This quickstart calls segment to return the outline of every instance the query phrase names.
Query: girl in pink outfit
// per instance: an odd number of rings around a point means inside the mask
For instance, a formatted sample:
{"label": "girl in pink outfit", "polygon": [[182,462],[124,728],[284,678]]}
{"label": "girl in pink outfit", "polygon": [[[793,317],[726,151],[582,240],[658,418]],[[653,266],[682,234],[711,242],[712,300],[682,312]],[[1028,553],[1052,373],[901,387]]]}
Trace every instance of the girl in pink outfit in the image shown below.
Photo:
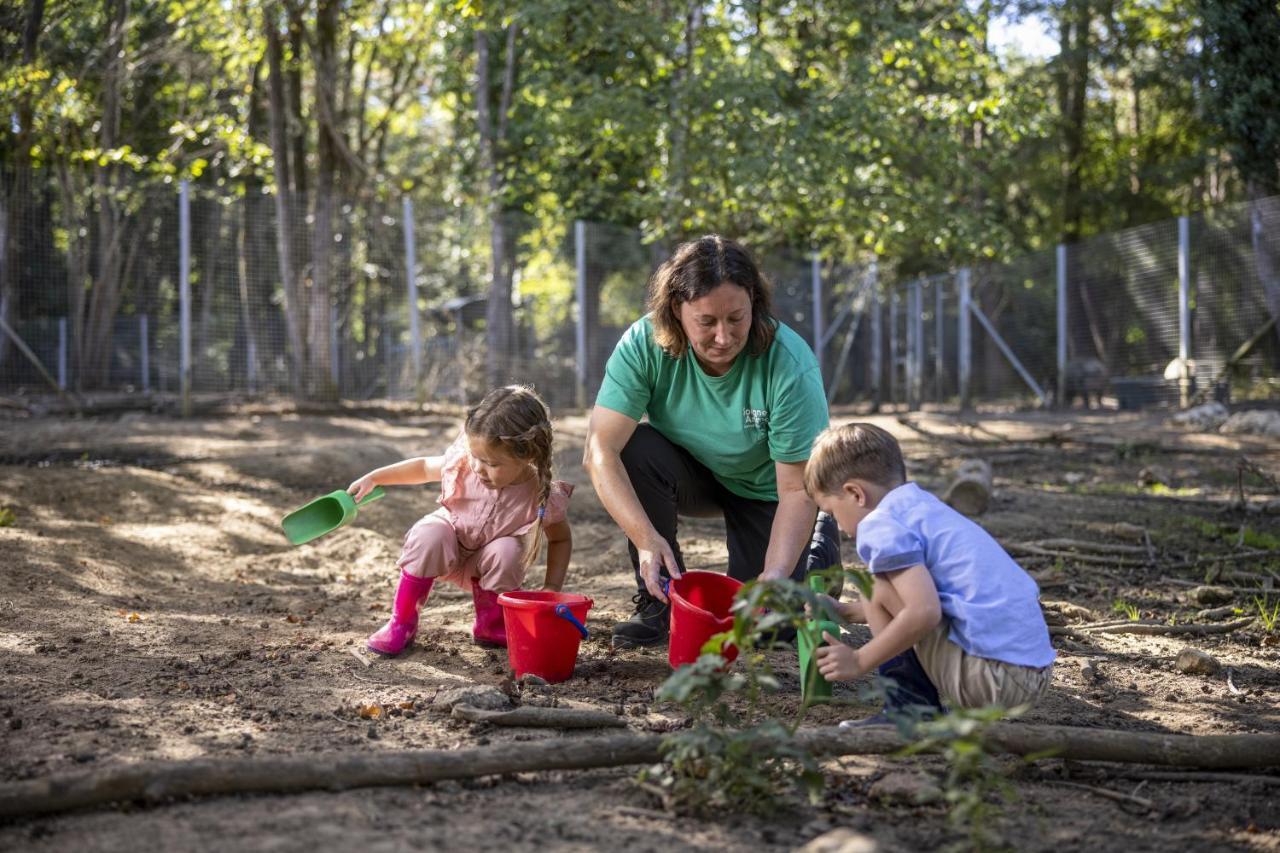
{"label": "girl in pink outfit", "polygon": [[571,533],[565,512],[573,486],[552,478],[552,429],[547,406],[530,387],[509,386],[491,391],[467,415],[463,433],[441,456],[413,458],[372,471],[353,482],[347,490],[358,502],[377,485],[409,485],[441,481],[440,508],[419,520],[406,534],[398,564],[400,577],[390,621],[367,639],[368,649],[383,655],[398,655],[412,642],[417,632],[418,609],[438,577],[471,589],[475,608],[473,639],[480,645],[506,647],[505,625],[497,595],[520,587],[545,538],[548,546],[544,590],[560,591],[571,555]]}

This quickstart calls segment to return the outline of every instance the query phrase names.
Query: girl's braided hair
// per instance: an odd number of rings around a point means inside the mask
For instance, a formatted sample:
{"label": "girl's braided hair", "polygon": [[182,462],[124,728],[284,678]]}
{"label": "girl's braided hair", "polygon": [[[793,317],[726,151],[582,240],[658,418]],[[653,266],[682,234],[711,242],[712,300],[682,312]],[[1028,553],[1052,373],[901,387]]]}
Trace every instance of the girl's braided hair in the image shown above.
{"label": "girl's braided hair", "polygon": [[535,467],[538,480],[538,515],[527,539],[522,565],[527,568],[539,553],[544,538],[543,521],[552,481],[552,458],[553,432],[548,406],[530,386],[510,385],[492,390],[474,407],[468,411],[464,427],[466,434],[500,446],[513,457],[531,462]]}

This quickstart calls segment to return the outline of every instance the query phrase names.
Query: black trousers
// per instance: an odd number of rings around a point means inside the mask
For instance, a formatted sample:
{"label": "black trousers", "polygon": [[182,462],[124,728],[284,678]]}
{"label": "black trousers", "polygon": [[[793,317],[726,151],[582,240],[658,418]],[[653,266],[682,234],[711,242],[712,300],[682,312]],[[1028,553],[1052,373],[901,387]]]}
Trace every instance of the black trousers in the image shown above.
{"label": "black trousers", "polygon": [[[621,453],[621,459],[637,496],[651,523],[670,546],[682,573],[686,568],[677,537],[678,517],[723,517],[726,525],[728,553],[728,575],[742,581],[753,580],[761,574],[778,503],[741,497],[728,490],[684,448],[674,444],[649,424],[640,424]],[[791,575],[792,580],[802,580],[810,572],[840,565],[839,530],[832,516],[819,512],[809,547],[803,551]],[[645,589],[639,574],[639,557],[634,543],[628,543],[628,550],[639,589]]]}

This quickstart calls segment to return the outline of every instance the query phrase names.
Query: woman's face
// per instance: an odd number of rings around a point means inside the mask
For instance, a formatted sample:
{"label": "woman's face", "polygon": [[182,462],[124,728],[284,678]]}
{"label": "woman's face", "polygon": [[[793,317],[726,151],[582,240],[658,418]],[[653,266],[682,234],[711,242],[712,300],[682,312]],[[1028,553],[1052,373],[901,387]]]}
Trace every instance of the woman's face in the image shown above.
{"label": "woman's face", "polygon": [[704,370],[714,376],[725,375],[747,344],[752,324],[752,305],[747,289],[726,281],[698,299],[679,305],[678,316],[683,330],[691,348]]}

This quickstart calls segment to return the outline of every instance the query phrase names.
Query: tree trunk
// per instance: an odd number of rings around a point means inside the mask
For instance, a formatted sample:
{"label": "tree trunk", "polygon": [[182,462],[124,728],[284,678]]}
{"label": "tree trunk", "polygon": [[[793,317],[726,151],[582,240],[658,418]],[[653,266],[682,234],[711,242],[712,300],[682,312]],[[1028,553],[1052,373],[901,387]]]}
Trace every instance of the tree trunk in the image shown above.
{"label": "tree trunk", "polygon": [[[24,265],[31,259],[34,230],[33,203],[37,197],[44,198],[43,189],[37,194],[32,167],[32,152],[34,141],[32,130],[34,115],[30,96],[24,93],[16,102],[15,111],[18,126],[14,148],[12,182],[5,189],[5,198],[0,201],[0,312],[0,320],[12,324],[19,316]],[[27,0],[22,33],[22,63],[30,67],[36,60],[45,4],[44,0]],[[9,353],[10,341],[0,339],[0,366],[4,365]]]}
{"label": "tree trunk", "polygon": [[196,327],[193,370],[195,374],[206,380],[212,379],[211,365],[206,356],[209,351],[212,329],[219,269],[223,255],[220,249],[222,218],[222,204],[215,202],[207,207],[209,211],[201,222],[204,239],[204,256],[199,268],[199,319]]}
{"label": "tree trunk", "polygon": [[[1274,233],[1268,234],[1263,211],[1263,201],[1264,191],[1259,182],[1252,179],[1247,182],[1249,201],[1250,229],[1251,243],[1257,277],[1262,288],[1266,306],[1272,318],[1280,321],[1280,274],[1278,274],[1276,254],[1280,240]],[[1280,322],[1274,328],[1278,339],[1280,339]]]}
{"label": "tree trunk", "polygon": [[988,463],[980,459],[969,459],[962,462],[944,494],[943,500],[958,511],[967,516],[976,516],[982,514],[987,509],[992,493],[992,469]]}
{"label": "tree trunk", "polygon": [[1079,238],[1082,225],[1082,200],[1081,193],[1086,137],[1086,110],[1089,73],[1090,0],[1069,0],[1062,10],[1059,82],[1059,97],[1063,137],[1063,179],[1062,242],[1073,242]]}
{"label": "tree trunk", "polygon": [[269,72],[269,122],[276,188],[275,196],[277,257],[282,284],[289,367],[294,393],[300,396],[303,392],[303,378],[306,372],[306,351],[302,332],[306,327],[307,307],[303,299],[294,261],[295,253],[293,242],[298,232],[295,225],[295,216],[299,210],[291,179],[290,153],[287,129],[288,121],[280,37],[268,7],[264,12]]}
{"label": "tree trunk", "polygon": [[[76,359],[81,384],[91,388],[104,386],[109,375],[113,326],[120,299],[122,258],[123,226],[113,195],[118,187],[118,166],[109,163],[96,167],[93,195],[97,205],[96,256],[95,278],[82,328],[76,336]],[[122,94],[126,71],[125,56],[128,0],[107,0],[106,62],[103,74],[102,115],[100,122],[99,146],[105,153],[117,147],[120,127]]]}
{"label": "tree trunk", "polygon": [[491,281],[486,308],[487,344],[486,379],[490,386],[503,384],[508,378],[513,343],[512,278],[510,251],[502,210],[505,182],[502,175],[501,148],[505,141],[507,123],[515,81],[518,26],[513,22],[505,28],[505,51],[502,87],[496,118],[491,113],[491,96],[490,54],[487,29],[478,29],[475,35],[477,59],[476,101],[482,165],[488,187],[486,206],[490,230]]}
{"label": "tree trunk", "polygon": [[336,140],[337,107],[335,93],[337,78],[335,52],[340,0],[321,0],[317,13],[315,39],[315,98],[318,103],[317,164],[314,217],[308,341],[310,374],[307,381],[307,392],[313,399],[332,400],[337,399],[337,389],[332,372],[332,249],[334,242],[334,195],[338,164]]}

